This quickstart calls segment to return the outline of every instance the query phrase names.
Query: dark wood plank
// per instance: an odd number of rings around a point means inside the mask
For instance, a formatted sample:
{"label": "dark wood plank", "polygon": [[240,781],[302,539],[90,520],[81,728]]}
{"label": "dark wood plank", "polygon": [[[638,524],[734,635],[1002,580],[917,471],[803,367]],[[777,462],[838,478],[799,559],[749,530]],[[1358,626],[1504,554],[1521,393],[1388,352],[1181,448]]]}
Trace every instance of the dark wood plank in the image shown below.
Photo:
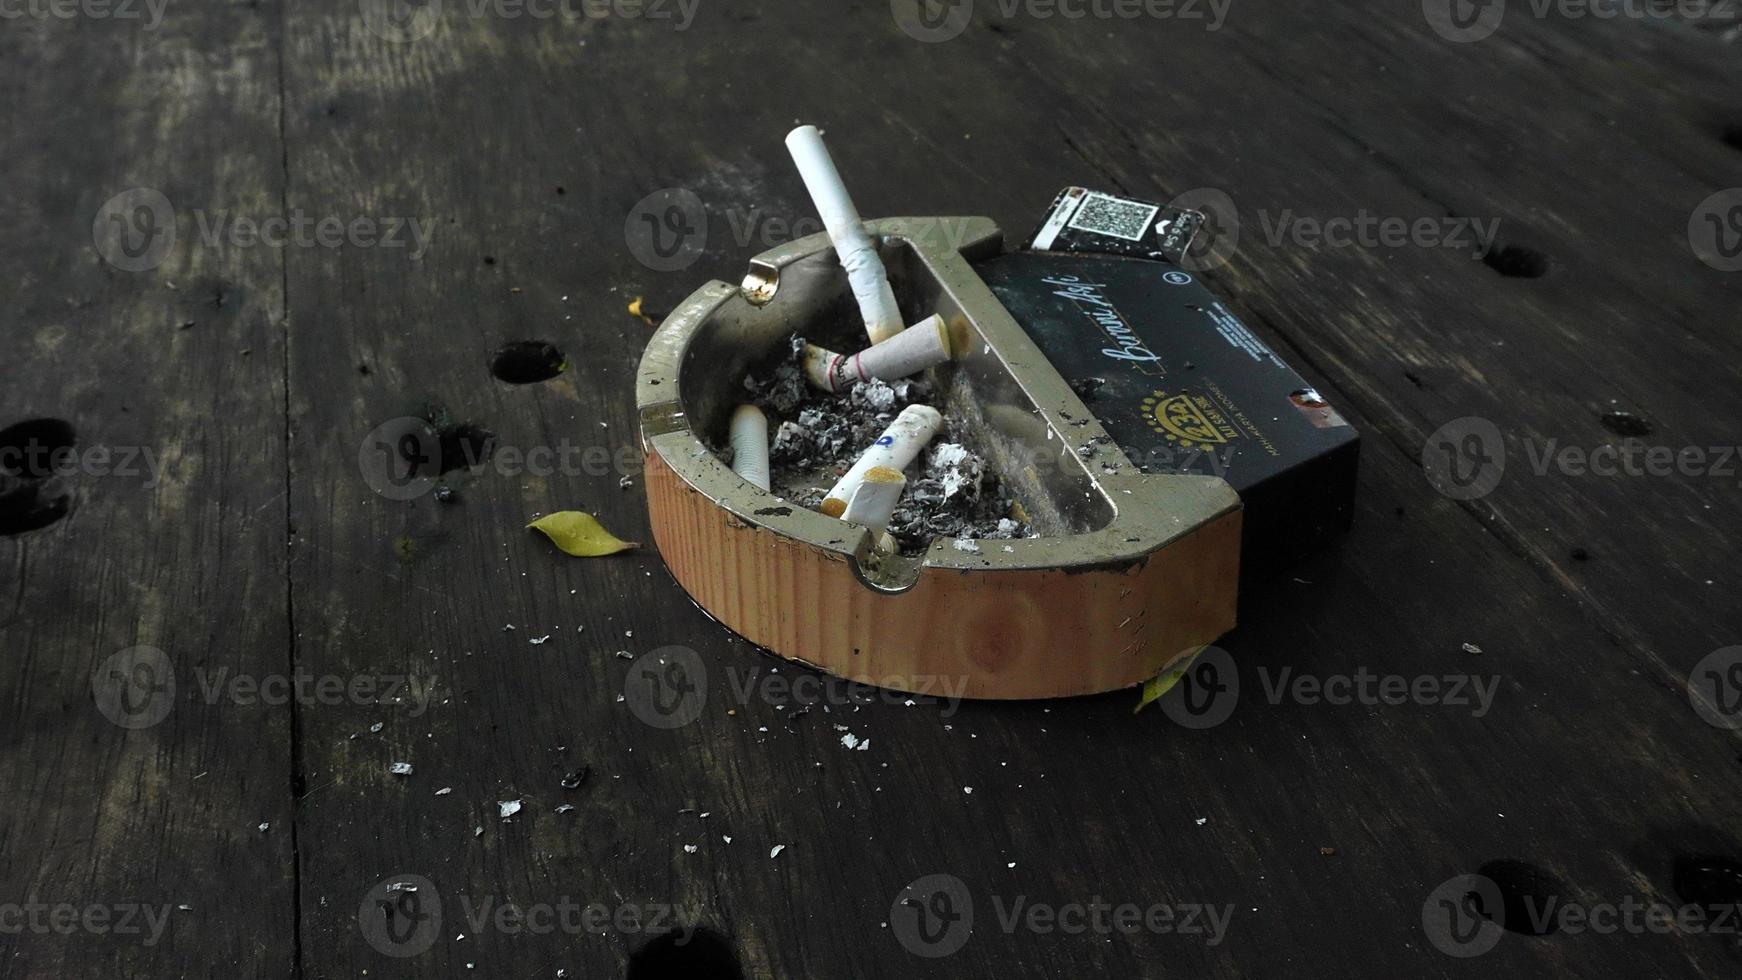
{"label": "dark wood plank", "polygon": [[[352,10],[289,10],[286,101],[293,205],[321,215],[398,214],[437,222],[421,262],[386,248],[290,254],[291,352],[293,583],[302,661],[320,672],[437,675],[437,700],[420,718],[350,706],[303,712],[305,803],[303,950],[309,975],[618,973],[643,936],[525,936],[461,923],[466,901],[668,903],[723,932],[755,976],[1142,975],[1350,970],[1728,973],[1737,953],[1721,936],[1511,936],[1469,966],[1441,954],[1422,931],[1422,908],[1440,882],[1500,858],[1538,864],[1582,904],[1651,896],[1679,904],[1671,869],[1678,855],[1739,850],[1723,815],[1740,782],[1733,737],[1697,720],[1681,687],[1691,663],[1735,632],[1735,613],[1685,573],[1654,579],[1666,556],[1691,567],[1735,527],[1714,483],[1512,479],[1480,507],[1439,498],[1420,475],[1423,438],[1449,417],[1485,413],[1520,438],[1592,438],[1593,377],[1605,373],[1679,441],[1719,440],[1735,410],[1720,311],[1735,291],[1662,243],[1710,188],[1664,167],[1657,147],[1687,142],[1701,125],[1615,95],[1577,129],[1540,140],[1575,95],[1617,90],[1635,51],[1710,42],[1550,22],[1456,51],[1422,40],[1414,9],[1250,10],[1213,35],[1164,24],[981,23],[949,45],[912,42],[874,4],[845,11],[774,5],[704,13],[691,32],[619,19],[575,25],[444,16],[429,39],[393,44],[363,33]],[[592,562],[562,559],[520,525],[538,512],[578,506],[628,537],[647,537],[641,498],[612,474],[487,472],[454,480],[458,503],[387,500],[369,490],[355,461],[369,430],[436,402],[512,447],[632,446],[629,383],[646,329],[620,311],[637,293],[666,308],[710,275],[731,280],[767,239],[733,237],[753,210],[791,220],[809,213],[777,142],[794,117],[825,122],[865,214],[988,212],[1015,235],[1063,182],[1106,180],[1138,194],[1221,185],[1242,205],[1321,214],[1498,214],[1555,263],[1547,279],[1510,281],[1473,259],[1422,250],[1305,252],[1250,239],[1215,279],[1370,432],[1358,526],[1343,547],[1247,598],[1243,627],[1225,643],[1240,665],[1240,707],[1224,725],[1190,733],[1118,696],[1051,705],[870,706],[810,712],[722,693],[775,666],[694,611],[649,553]],[[1035,901],[1231,904],[1228,941],[1001,932],[993,903],[1021,895]],[[1286,667],[1323,677],[1479,675],[1500,685],[1490,712],[1445,705],[1336,706],[1263,696]],[[939,872],[961,878],[979,914],[973,939],[947,960],[916,959],[885,926],[904,885]],[[665,185],[691,188],[709,206],[709,240],[693,267],[661,275],[636,263],[623,237],[639,198]],[[618,702],[637,655],[675,644],[699,652],[713,692],[693,725],[660,731]],[[430,878],[446,917],[434,948],[403,961],[384,956],[357,929],[358,907],[381,881],[405,873]],[[506,387],[487,373],[492,347],[531,337],[563,346],[570,370],[539,386]],[[1663,350],[1649,319],[1670,274],[1688,346]],[[1616,217],[1653,248],[1611,253],[1574,249]],[[1688,89],[1733,76],[1714,56],[1674,56]],[[1473,92],[1515,110],[1443,119],[1444,92]],[[834,722],[873,739],[870,751],[845,754]],[[1709,176],[1723,166],[1721,147],[1689,151]],[[1576,543],[1599,559],[1571,572],[1562,553]],[[571,793],[558,780],[585,763],[593,778]],[[1671,493],[1698,503],[1665,513],[1649,504]],[[1574,82],[1549,51],[1580,53]],[[526,809],[504,824],[496,801],[520,798]],[[1471,133],[1467,148],[1435,141],[1440,129]],[[1385,98],[1392,77],[1416,111]],[[841,66],[876,65],[874,85]],[[1605,115],[1637,142],[1615,145]]]}
{"label": "dark wood plank", "polygon": [[[463,920],[483,902],[666,905],[717,930],[753,976],[1030,975],[1396,971],[1733,973],[1734,935],[1511,935],[1473,962],[1447,958],[1423,931],[1422,910],[1442,881],[1501,858],[1530,862],[1578,904],[1691,900],[1674,878],[1679,857],[1742,852],[1728,813],[1740,779],[1734,735],[1699,721],[1684,690],[1695,663],[1742,632],[1723,558],[1735,547],[1737,497],[1716,474],[1606,479],[1529,469],[1550,439],[1591,449],[1618,440],[1599,417],[1619,408],[1651,419],[1654,444],[1722,447],[1739,412],[1733,308],[1741,279],[1700,265],[1685,242],[1692,209],[1735,178],[1734,66],[1719,32],[1681,23],[1536,19],[1515,8],[1493,39],[1451,46],[1424,30],[1417,7],[1237,8],[1221,31],[1184,21],[1037,20],[981,5],[961,38],[925,45],[901,33],[887,8],[765,4],[701,10],[693,28],[616,16],[575,23],[444,10],[428,38],[387,38],[375,5],[277,9],[212,8],[143,35],[127,24],[35,24],[0,37],[15,96],[0,112],[11,155],[0,257],[29,272],[0,298],[15,335],[0,426],[37,414],[68,419],[85,445],[152,447],[166,464],[158,486],[78,477],[67,519],[0,541],[11,597],[0,631],[17,654],[0,676],[14,727],[0,770],[24,801],[0,816],[0,900],[188,904],[155,947],[86,934],[21,936],[4,975],[598,975],[624,972],[644,930],[536,936]],[[810,210],[778,144],[794,117],[824,122],[865,214],[983,212],[1018,237],[1059,184],[1083,180],[1150,197],[1213,185],[1236,202],[1244,234],[1231,262],[1208,273],[1241,312],[1341,403],[1369,436],[1357,528],[1344,545],[1248,595],[1231,650],[1242,691],[1227,722],[1192,731],[1122,695],[1047,705],[800,704],[755,683],[805,676],[736,641],[687,602],[650,551],[589,563],[562,558],[520,526],[537,512],[577,506],[646,541],[641,491],[598,457],[635,456],[630,377],[647,329],[622,311],[634,294],[665,310],[708,276],[728,279]],[[162,723],[130,733],[105,721],[90,692],[114,652],[141,642],[167,650],[185,696],[216,671],[417,682],[393,700],[310,698],[289,707],[182,698]],[[1315,248],[1263,234],[1283,208],[1306,217],[1498,217],[1502,243],[1547,256],[1547,276],[1517,279],[1448,249]],[[456,500],[377,494],[358,460],[378,424],[421,414],[493,431],[499,455],[479,473],[449,473]],[[998,910],[1020,896],[1035,902],[1206,903],[1231,910],[1227,937],[1004,932]],[[116,190],[161,187],[177,207],[185,245],[148,273],[121,273],[89,247],[91,218]],[[197,247],[191,212],[401,220],[389,246]],[[1475,414],[1506,434],[1507,479],[1480,501],[1445,500],[1421,478],[1423,443],[1445,421]],[[1272,691],[1291,671],[1324,680],[1368,673],[1495,683],[1492,705],[1326,704]],[[706,202],[709,236],[695,263],[674,273],[649,269],[626,238],[644,194],[683,186]],[[978,921],[961,952],[927,961],[900,942],[903,888],[939,873],[959,879]],[[631,702],[649,655],[693,649],[710,686],[699,719],[673,730],[647,724]],[[384,883],[414,873],[445,919],[428,952],[369,938]],[[511,387],[489,377],[490,351],[526,337],[561,345],[570,368],[544,384]],[[566,447],[570,465],[543,473],[512,454]],[[873,742],[847,753],[836,723]]]}
{"label": "dark wood plank", "polygon": [[[0,745],[0,900],[6,910],[0,977],[283,977],[293,975],[295,911],[290,708],[205,688],[290,671],[286,596],[282,261],[275,250],[201,241],[200,219],[278,216],[282,178],[274,11],[212,4],[197,14],[178,8],[161,21],[9,17],[0,31],[0,141],[6,148],[0,191],[0,260],[9,272],[0,296],[0,429],[34,418],[62,419],[77,435],[71,476],[36,483],[38,492],[70,501],[62,519],[0,539]],[[132,187],[159,190],[174,214],[108,209],[130,229],[138,264],[104,236],[106,202]],[[19,496],[10,498],[3,519],[17,517]]]}

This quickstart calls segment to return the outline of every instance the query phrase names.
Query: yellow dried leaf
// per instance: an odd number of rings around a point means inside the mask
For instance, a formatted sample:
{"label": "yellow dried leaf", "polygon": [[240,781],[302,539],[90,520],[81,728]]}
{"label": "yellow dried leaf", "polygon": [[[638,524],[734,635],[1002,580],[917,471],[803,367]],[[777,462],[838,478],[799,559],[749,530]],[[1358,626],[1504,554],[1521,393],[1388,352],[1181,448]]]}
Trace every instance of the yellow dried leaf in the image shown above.
{"label": "yellow dried leaf", "polygon": [[628,305],[627,309],[629,314],[640,319],[649,327],[656,327],[660,324],[653,316],[644,309],[644,298],[636,295]]}
{"label": "yellow dried leaf", "polygon": [[531,522],[527,527],[541,532],[565,553],[579,557],[594,557],[607,555],[638,547],[635,543],[622,541],[603,528],[592,515],[578,511],[563,511],[550,514]]}
{"label": "yellow dried leaf", "polygon": [[1175,664],[1144,683],[1139,703],[1134,710],[1134,714],[1141,712],[1144,708],[1158,700],[1175,686],[1195,661],[1202,648],[1198,648]]}

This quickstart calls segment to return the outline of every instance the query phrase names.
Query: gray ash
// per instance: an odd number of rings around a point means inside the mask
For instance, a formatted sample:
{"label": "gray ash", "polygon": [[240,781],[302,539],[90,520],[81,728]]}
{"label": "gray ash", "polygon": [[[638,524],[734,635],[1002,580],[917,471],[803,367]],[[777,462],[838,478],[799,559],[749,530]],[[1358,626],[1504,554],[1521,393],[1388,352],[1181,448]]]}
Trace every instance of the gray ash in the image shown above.
{"label": "gray ash", "polygon": [[[794,336],[791,354],[764,377],[748,376],[744,383],[752,401],[768,414],[771,432],[771,489],[777,496],[816,510],[827,492],[907,405],[932,405],[934,393],[928,383],[917,379],[863,382],[842,394],[823,393],[806,382],[800,361],[804,341]],[[1003,539],[1031,536],[1028,523],[1011,518],[1014,502],[997,476],[967,442],[967,429],[946,414],[943,429],[908,470],[909,483],[888,527],[904,554],[921,554],[934,538]]]}

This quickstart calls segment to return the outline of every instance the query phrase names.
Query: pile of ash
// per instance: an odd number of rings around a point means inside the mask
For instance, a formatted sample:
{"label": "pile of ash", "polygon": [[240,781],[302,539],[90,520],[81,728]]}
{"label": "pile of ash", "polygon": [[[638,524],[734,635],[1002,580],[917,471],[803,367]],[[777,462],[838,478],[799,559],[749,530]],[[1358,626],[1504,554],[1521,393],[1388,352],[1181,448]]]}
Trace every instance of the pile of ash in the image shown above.
{"label": "pile of ash", "polygon": [[[772,432],[770,455],[772,493],[802,506],[816,510],[829,489],[908,404],[931,405],[932,391],[924,381],[911,379],[889,382],[874,380],[858,384],[842,394],[820,392],[805,381],[800,359],[804,342],[795,336],[791,354],[766,377],[747,376],[744,383],[753,401],[768,415]],[[1033,534],[1014,501],[980,455],[958,440],[958,423],[946,414],[943,430],[922,453],[908,474],[910,480],[888,528],[904,554],[921,554],[934,538],[977,539],[1010,539]],[[963,550],[977,550],[964,542]]]}

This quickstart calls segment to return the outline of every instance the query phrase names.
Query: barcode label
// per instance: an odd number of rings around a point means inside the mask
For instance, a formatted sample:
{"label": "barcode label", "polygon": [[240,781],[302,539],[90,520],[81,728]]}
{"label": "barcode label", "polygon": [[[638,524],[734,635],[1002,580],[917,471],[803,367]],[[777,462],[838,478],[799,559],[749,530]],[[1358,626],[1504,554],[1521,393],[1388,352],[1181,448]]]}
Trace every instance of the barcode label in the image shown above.
{"label": "barcode label", "polygon": [[1157,206],[1095,193],[1088,193],[1069,223],[1069,227],[1084,231],[1112,236],[1132,241],[1141,241],[1147,232],[1151,221],[1160,210]]}

